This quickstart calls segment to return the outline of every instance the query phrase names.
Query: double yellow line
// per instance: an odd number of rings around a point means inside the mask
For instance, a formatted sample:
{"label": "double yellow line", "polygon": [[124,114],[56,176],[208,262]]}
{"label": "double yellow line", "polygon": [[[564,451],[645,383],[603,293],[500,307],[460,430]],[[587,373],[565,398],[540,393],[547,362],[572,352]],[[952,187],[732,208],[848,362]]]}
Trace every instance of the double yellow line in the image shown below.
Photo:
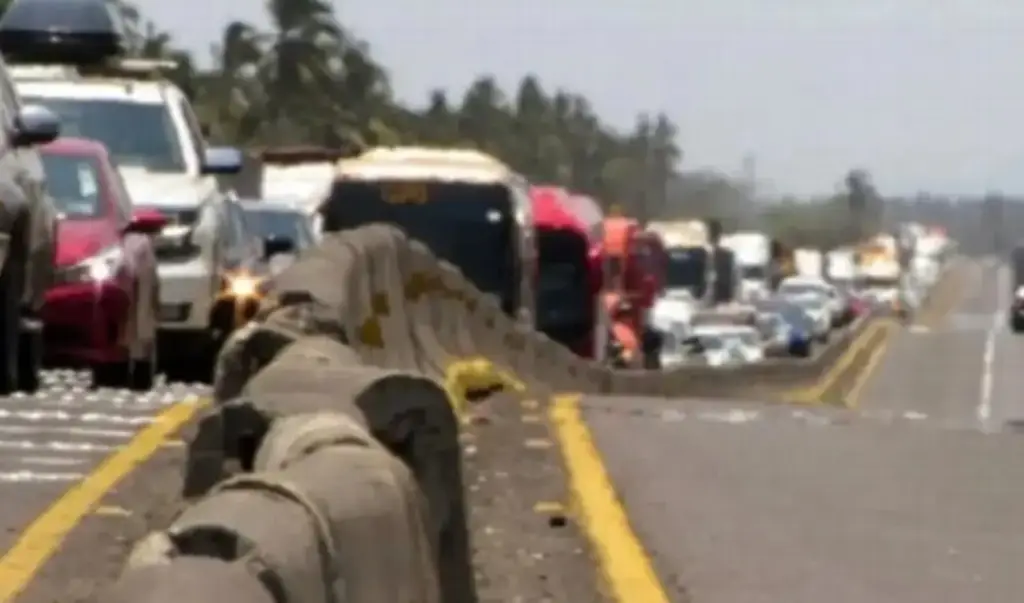
{"label": "double yellow line", "polygon": [[811,386],[790,391],[784,397],[785,401],[806,405],[814,405],[821,404],[826,393],[845,375],[867,347],[875,344],[878,348],[872,353],[864,367],[859,374],[851,392],[859,393],[866,382],[867,378],[880,361],[892,323],[888,320],[873,320],[865,329],[854,338],[845,351],[826,373]]}

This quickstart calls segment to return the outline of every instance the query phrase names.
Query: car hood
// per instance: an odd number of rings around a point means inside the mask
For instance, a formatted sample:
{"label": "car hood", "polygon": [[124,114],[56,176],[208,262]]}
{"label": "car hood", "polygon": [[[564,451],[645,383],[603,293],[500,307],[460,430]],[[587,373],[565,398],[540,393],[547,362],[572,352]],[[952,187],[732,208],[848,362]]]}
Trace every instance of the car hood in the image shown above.
{"label": "car hood", "polygon": [[58,266],[65,266],[75,264],[83,261],[118,242],[118,234],[110,222],[102,220],[64,219],[57,224],[56,249],[56,262]]}
{"label": "car hood", "polygon": [[131,166],[118,168],[134,204],[149,206],[193,204],[216,189],[215,181],[206,177],[198,177],[185,173],[157,173]]}

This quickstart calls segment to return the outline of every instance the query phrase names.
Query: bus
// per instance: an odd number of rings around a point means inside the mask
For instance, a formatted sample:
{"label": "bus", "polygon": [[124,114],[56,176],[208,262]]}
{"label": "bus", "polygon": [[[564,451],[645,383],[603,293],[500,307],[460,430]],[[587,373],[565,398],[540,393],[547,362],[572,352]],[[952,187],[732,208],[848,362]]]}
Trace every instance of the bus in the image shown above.
{"label": "bus", "polygon": [[382,147],[370,149],[357,157],[338,161],[329,194],[319,209],[322,230],[326,233],[356,228],[374,223],[392,224],[402,229],[411,238],[421,241],[438,257],[452,263],[479,290],[497,297],[504,312],[522,323],[534,326],[536,246],[529,186],[524,178],[494,157],[475,150],[419,147]]}
{"label": "bus", "polygon": [[569,195],[567,191],[559,187],[543,186],[531,188],[531,193],[537,234],[538,266],[536,314],[538,330],[565,346],[581,357],[594,358],[595,330],[605,322],[599,319],[600,263],[591,253],[591,242],[584,224],[564,204]]}

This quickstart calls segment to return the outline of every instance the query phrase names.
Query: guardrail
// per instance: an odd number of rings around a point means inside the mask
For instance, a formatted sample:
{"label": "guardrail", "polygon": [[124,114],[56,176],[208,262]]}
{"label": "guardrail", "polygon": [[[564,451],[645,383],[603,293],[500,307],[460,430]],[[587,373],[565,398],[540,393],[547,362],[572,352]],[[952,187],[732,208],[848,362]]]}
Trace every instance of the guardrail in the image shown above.
{"label": "guardrail", "polygon": [[472,394],[500,387],[522,390],[667,395],[727,395],[751,386],[789,386],[818,378],[865,326],[861,325],[840,336],[817,358],[804,362],[773,362],[733,369],[687,368],[663,372],[615,371],[578,357],[546,337],[517,325],[504,316],[496,300],[477,292],[456,269],[392,227],[377,225],[329,236],[275,279],[272,292],[252,323],[232,336],[218,360],[213,401],[190,445],[186,486],[194,500],[166,529],[149,535],[135,546],[118,581],[102,602],[178,600],[187,591],[194,603],[377,603],[385,601],[466,603],[476,601],[457,433]]}

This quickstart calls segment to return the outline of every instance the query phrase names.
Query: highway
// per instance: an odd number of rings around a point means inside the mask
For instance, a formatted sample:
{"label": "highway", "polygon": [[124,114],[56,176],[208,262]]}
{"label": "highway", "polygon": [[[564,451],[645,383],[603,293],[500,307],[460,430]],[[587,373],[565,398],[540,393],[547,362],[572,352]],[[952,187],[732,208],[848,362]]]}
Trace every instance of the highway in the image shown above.
{"label": "highway", "polygon": [[[929,329],[915,328],[895,334],[877,370],[870,376],[854,410],[828,410],[689,400],[672,402],[587,396],[579,404],[630,525],[632,535],[609,527],[610,521],[591,525],[591,538],[604,543],[618,565],[651,566],[663,593],[645,600],[705,603],[909,603],[943,601],[1002,603],[1019,599],[1024,586],[1019,560],[1024,558],[1024,435],[1014,432],[1012,421],[1024,417],[1023,339],[1007,333],[1002,310],[1008,298],[1008,274],[992,259],[966,265],[963,291],[949,313]],[[619,578],[643,582],[644,571]],[[630,538],[640,545],[628,560]]]}

